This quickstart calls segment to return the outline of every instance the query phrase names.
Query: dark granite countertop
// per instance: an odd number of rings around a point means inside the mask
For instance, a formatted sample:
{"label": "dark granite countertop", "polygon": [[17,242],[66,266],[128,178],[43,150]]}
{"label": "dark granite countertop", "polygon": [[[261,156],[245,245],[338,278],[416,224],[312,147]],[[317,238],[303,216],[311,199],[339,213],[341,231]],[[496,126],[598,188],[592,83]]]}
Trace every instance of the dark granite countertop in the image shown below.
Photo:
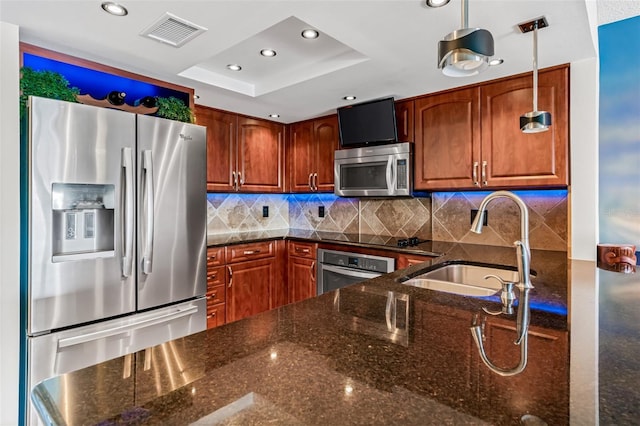
{"label": "dark granite countertop", "polygon": [[[596,269],[594,262],[568,261],[564,252],[532,250],[532,268],[537,273],[531,295],[531,323],[528,340],[528,365],[521,374],[502,378],[482,364],[468,328],[473,321],[483,324],[487,353],[494,363],[506,369],[518,363],[520,350],[515,344],[515,315],[494,317],[484,314],[483,307],[495,310],[500,306],[497,298],[466,297],[398,284],[398,280],[437,263],[458,260],[514,265],[515,249],[453,243],[435,260],[265,313],[48,380],[34,387],[33,397],[59,424],[126,424],[199,425],[222,424],[344,425],[515,424],[541,419],[548,424],[596,424],[636,424],[640,412],[639,365],[640,318],[636,304],[640,298],[640,278]],[[388,311],[387,301],[392,300],[392,311]]]}

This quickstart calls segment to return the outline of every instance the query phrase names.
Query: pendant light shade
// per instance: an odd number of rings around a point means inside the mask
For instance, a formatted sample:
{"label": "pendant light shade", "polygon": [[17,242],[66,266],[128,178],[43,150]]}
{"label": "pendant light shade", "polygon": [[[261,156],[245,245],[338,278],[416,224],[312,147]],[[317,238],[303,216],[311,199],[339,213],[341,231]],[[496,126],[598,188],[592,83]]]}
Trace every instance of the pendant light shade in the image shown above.
{"label": "pendant light shade", "polygon": [[520,128],[523,133],[537,133],[547,131],[552,123],[551,113],[544,111],[538,111],[537,107],[538,95],[538,71],[537,32],[539,28],[543,28],[548,26],[545,16],[529,22],[518,24],[523,33],[533,31],[533,111],[523,114],[520,118]]}
{"label": "pendant light shade", "polygon": [[443,74],[452,77],[464,77],[476,75],[488,68],[490,59],[494,54],[494,42],[492,34],[488,31],[484,29],[468,27],[468,0],[462,0],[462,29],[457,30],[445,36],[443,40],[439,42],[438,49],[438,68],[442,69]]}

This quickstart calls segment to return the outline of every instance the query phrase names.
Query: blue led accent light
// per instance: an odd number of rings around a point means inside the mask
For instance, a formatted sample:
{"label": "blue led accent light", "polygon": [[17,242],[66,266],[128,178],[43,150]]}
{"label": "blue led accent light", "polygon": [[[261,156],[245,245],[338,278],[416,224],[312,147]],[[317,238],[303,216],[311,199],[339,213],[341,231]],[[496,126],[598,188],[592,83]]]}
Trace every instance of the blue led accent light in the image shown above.
{"label": "blue led accent light", "polygon": [[80,94],[88,94],[97,99],[104,99],[110,91],[126,92],[125,102],[133,107],[135,100],[148,96],[154,96],[166,98],[171,96],[181,100],[189,107],[190,101],[188,92],[183,92],[124,77],[111,74],[30,54],[23,53],[23,66],[31,68],[37,71],[51,71],[59,73],[67,79],[70,87],[76,87],[80,90]]}
{"label": "blue led accent light", "polygon": [[[525,200],[530,197],[555,198],[561,199],[567,197],[568,190],[564,189],[545,189],[543,190],[539,189],[537,190],[516,190],[510,191],[519,196]],[[471,191],[467,192],[459,191],[454,192],[436,192],[439,194],[451,197],[461,196],[465,194],[473,195],[475,197],[483,197],[496,191]]]}

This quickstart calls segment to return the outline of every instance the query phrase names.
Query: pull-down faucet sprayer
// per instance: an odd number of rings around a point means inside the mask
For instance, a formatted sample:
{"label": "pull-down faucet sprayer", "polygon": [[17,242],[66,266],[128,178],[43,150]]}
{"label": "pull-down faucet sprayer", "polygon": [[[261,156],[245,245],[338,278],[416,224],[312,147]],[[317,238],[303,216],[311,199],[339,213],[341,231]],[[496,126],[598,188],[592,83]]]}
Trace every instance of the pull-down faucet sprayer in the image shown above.
{"label": "pull-down faucet sprayer", "polygon": [[[520,346],[521,351],[519,364],[515,367],[510,369],[503,369],[496,366],[488,359],[482,341],[483,337],[482,326],[474,323],[470,329],[482,360],[491,370],[503,376],[510,376],[522,372],[526,366],[527,360],[527,337],[529,322],[529,292],[533,287],[530,278],[530,260],[529,233],[528,224],[529,220],[527,207],[521,198],[509,191],[496,191],[486,196],[482,201],[471,227],[471,231],[479,234],[482,230],[482,219],[488,203],[497,198],[509,198],[517,204],[520,210],[520,227],[521,233],[520,240],[514,242],[517,252],[517,261],[519,281],[516,285],[519,291],[520,299],[518,303],[517,324],[517,337],[514,343]],[[503,292],[502,297],[508,299],[508,288],[505,296],[505,283],[503,283]]]}

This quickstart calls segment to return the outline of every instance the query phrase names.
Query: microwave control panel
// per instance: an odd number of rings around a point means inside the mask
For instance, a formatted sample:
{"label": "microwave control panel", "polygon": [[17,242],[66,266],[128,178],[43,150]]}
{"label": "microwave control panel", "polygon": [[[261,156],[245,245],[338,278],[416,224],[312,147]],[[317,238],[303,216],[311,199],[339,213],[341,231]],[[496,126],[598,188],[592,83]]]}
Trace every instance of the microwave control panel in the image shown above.
{"label": "microwave control panel", "polygon": [[397,177],[396,181],[397,189],[408,189],[408,179],[407,175],[408,171],[407,166],[407,159],[397,159]]}

